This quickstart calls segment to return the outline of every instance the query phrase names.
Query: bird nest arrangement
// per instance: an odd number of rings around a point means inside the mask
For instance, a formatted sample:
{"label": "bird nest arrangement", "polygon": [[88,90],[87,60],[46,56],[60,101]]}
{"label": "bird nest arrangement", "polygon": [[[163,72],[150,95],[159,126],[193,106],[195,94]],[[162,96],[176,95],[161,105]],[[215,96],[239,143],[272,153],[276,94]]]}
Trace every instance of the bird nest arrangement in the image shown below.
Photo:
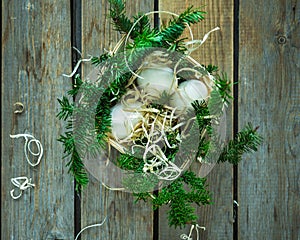
{"label": "bird nest arrangement", "polygon": [[88,61],[96,67],[84,80],[76,73],[77,67],[69,77],[73,77],[73,88],[59,102],[62,108],[57,117],[66,121],[66,132],[58,138],[64,146],[70,172],[75,176],[77,191],[88,184],[88,171],[108,189],[132,192],[138,200],[152,201],[154,210],[163,205],[169,205],[169,225],[177,227],[182,227],[189,223],[196,224],[197,220],[194,205],[211,204],[211,195],[207,188],[205,177],[216,163],[227,162],[235,164],[239,162],[244,152],[255,151],[262,140],[250,123],[230,141],[226,141],[225,134],[226,128],[225,109],[232,97],[230,96],[231,83],[225,74],[219,74],[216,66],[211,65],[205,66],[192,58],[190,54],[203,44],[213,30],[204,36],[202,40],[188,40],[180,38],[185,28],[204,19],[204,12],[191,7],[179,15],[167,12],[160,12],[170,14],[172,18],[167,25],[159,28],[151,26],[148,16],[153,13],[140,14],[129,19],[126,15],[124,2],[118,0],[110,0],[111,7],[110,16],[115,27],[123,36],[113,49],[98,57],[91,57]]}

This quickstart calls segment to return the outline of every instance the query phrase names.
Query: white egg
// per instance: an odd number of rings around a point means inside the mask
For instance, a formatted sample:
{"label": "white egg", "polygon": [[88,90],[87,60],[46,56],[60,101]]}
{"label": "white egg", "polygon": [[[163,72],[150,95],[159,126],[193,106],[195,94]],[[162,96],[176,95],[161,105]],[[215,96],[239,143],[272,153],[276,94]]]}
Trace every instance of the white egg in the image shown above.
{"label": "white egg", "polygon": [[156,68],[146,68],[142,70],[139,74],[140,77],[137,80],[138,86],[143,89],[148,93],[152,95],[158,96],[164,91],[168,93],[172,94],[177,86],[177,81],[175,77],[174,79],[174,74],[172,69],[167,67],[158,67]]}
{"label": "white egg", "polygon": [[208,90],[205,84],[202,82],[198,80],[187,80],[178,85],[178,89],[173,95],[170,100],[170,104],[172,107],[176,107],[179,111],[186,109],[192,109],[192,107],[191,103],[195,101],[196,100],[200,100],[205,99],[208,95]]}
{"label": "white egg", "polygon": [[127,137],[131,134],[133,128],[142,118],[142,114],[138,112],[132,111],[125,111],[130,107],[126,106],[125,108],[122,104],[116,104],[111,110],[111,121],[112,119],[111,128],[113,136],[117,139],[123,139]]}

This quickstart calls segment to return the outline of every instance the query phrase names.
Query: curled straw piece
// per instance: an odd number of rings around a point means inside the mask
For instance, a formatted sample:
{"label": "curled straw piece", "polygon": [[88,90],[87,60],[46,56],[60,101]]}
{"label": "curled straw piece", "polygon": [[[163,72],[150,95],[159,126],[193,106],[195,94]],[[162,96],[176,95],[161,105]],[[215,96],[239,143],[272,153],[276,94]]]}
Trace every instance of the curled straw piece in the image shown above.
{"label": "curled straw piece", "polygon": [[192,225],[190,229],[189,235],[183,234],[180,235],[180,238],[184,240],[193,240],[192,236],[191,238],[192,233],[194,230],[195,228],[196,232],[197,240],[199,240],[199,229],[201,229],[205,231],[205,227],[200,226],[197,224],[193,225]]}
{"label": "curled straw piece", "polygon": [[211,33],[215,31],[220,30],[220,28],[218,27],[216,27],[205,34],[202,40],[192,40],[185,43],[186,46],[191,45],[198,44],[196,45],[198,46],[194,47],[188,49],[190,53],[194,51],[200,47],[207,39]]}
{"label": "curled straw piece", "polygon": [[17,102],[13,105],[17,108],[16,109],[14,112],[16,114],[22,113],[24,110],[24,106],[21,102]]}
{"label": "curled straw piece", "polygon": [[[18,177],[14,178],[11,179],[11,183],[18,188],[19,188],[20,192],[19,195],[15,196],[14,193],[15,189],[11,190],[10,193],[11,197],[15,200],[21,197],[24,191],[27,189],[35,186],[36,185],[31,183],[31,177],[29,180],[27,177],[23,176],[22,177]],[[19,182],[23,180],[24,182],[22,184]]]}
{"label": "curled straw piece", "polygon": [[[43,147],[39,140],[38,140],[33,136],[29,134],[17,134],[15,135],[10,135],[11,138],[18,138],[23,137],[25,138],[24,151],[25,156],[27,161],[29,165],[33,167],[37,166],[40,162],[43,155]],[[38,156],[38,158],[36,162],[35,163],[31,162],[28,156],[28,154],[27,152],[34,156]],[[33,143],[35,143],[37,148],[37,152],[34,152],[31,147],[32,142]]]}
{"label": "curled straw piece", "polygon": [[[167,138],[166,131],[170,131],[174,132],[177,128],[178,124],[174,125],[178,117],[175,114],[175,109],[167,107],[162,111],[152,108],[143,107],[139,109],[131,109],[134,111],[143,113],[142,121],[132,128],[132,134],[127,138],[122,140],[123,144],[131,146],[132,154],[136,153],[135,152],[134,148],[141,148],[143,152],[142,158],[144,162],[144,166],[143,170],[145,173],[149,171],[157,176],[161,180],[175,180],[182,172],[175,164],[168,160],[161,148],[162,148],[161,144],[170,148],[174,148],[177,147],[170,144]],[[144,136],[147,140],[144,146],[135,143],[135,139],[139,139]],[[162,171],[155,172],[153,169],[163,167]],[[155,157],[151,159],[148,158],[149,155]]]}
{"label": "curled straw piece", "polygon": [[82,62],[87,62],[91,61],[92,57],[88,58],[90,59],[81,59],[79,60],[74,68],[75,69],[71,72],[73,73],[67,74],[62,74],[62,76],[70,78],[73,77],[78,69]]}
{"label": "curled straw piece", "polygon": [[[88,62],[92,60],[92,56],[89,57],[91,58],[85,59],[80,59],[77,63],[72,72],[73,73],[67,74],[62,74],[62,76],[70,78],[74,76],[80,66],[82,62]],[[73,47],[74,50],[81,56],[82,56],[81,52],[75,47]]]}
{"label": "curled straw piece", "polygon": [[76,235],[75,240],[77,240],[81,233],[87,229],[91,228],[96,227],[102,226],[106,220],[106,216],[105,219],[100,223],[87,226],[84,228]]}

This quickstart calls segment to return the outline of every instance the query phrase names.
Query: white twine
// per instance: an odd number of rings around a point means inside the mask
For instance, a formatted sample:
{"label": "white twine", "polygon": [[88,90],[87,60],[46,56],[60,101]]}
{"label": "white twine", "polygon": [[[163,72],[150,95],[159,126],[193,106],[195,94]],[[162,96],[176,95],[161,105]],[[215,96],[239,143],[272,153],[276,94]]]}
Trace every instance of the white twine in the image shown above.
{"label": "white twine", "polygon": [[102,226],[106,220],[106,216],[105,218],[101,223],[95,224],[94,224],[87,226],[84,228],[76,235],[75,240],[77,240],[81,233],[87,229],[91,228],[96,227]]}
{"label": "white twine", "polygon": [[[29,134],[17,134],[15,135],[10,135],[11,138],[16,138],[23,137],[25,138],[24,151],[25,156],[27,161],[29,165],[33,167],[37,166],[40,162],[43,155],[43,147],[39,140],[38,140],[33,136]],[[30,161],[29,156],[28,158],[27,150],[31,155],[36,156],[38,156],[37,162],[34,163]],[[33,152],[32,148],[31,150],[31,144],[34,143],[35,143],[37,147],[37,152]],[[32,138],[31,139],[31,140],[28,139]]]}
{"label": "white twine", "polygon": [[191,238],[192,233],[194,230],[195,228],[196,232],[197,240],[200,240],[199,235],[199,229],[201,229],[205,231],[206,230],[205,227],[201,226],[200,226],[197,224],[193,225],[192,225],[190,229],[189,235],[183,234],[180,235],[180,239],[187,240],[193,240],[192,236]]}
{"label": "white twine", "polygon": [[[15,200],[21,197],[24,191],[27,189],[35,186],[36,185],[31,183],[31,177],[30,179],[26,178],[28,177],[22,176],[21,177],[11,178],[11,182],[15,187],[19,188],[20,192],[19,195],[15,196],[14,193],[15,189],[11,190],[10,193],[11,197]],[[24,181],[21,185],[20,181]]]}

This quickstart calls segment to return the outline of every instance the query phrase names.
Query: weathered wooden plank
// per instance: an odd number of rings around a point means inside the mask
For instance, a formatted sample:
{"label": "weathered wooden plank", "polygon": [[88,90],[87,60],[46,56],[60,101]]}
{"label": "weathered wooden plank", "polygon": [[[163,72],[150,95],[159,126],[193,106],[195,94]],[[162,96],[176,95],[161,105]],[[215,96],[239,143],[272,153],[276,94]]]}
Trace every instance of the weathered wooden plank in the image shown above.
{"label": "weathered wooden plank", "polygon": [[[39,1],[6,1],[2,2],[2,85],[2,112],[3,120],[1,125],[2,129],[1,178],[1,239],[73,239],[73,198],[72,178],[68,175],[62,159],[63,151],[61,144],[56,140],[63,130],[62,123],[55,117],[59,109],[57,100],[71,85],[61,74],[71,70],[70,39],[70,10],[69,1],[57,1],[53,0]],[[41,142],[44,148],[44,155],[39,166],[30,167],[25,158],[23,147],[25,142],[25,138],[10,139],[9,134],[20,134],[26,132],[32,134]],[[20,199],[14,201],[10,195],[10,190],[14,188],[9,179],[19,176],[27,176],[35,184],[35,188],[26,190]],[[14,114],[14,105],[17,101],[24,104],[24,111],[18,114]]]}
{"label": "weathered wooden plank", "polygon": [[300,14],[300,6],[298,1],[277,1],[240,0],[240,63],[239,114],[240,128],[250,120],[260,126],[259,131],[264,136],[264,143],[257,154],[247,155],[239,167],[239,239],[300,239],[300,216],[299,179],[300,169],[299,162],[300,150],[299,145],[300,113],[299,109],[300,101],[300,34],[299,30]]}
{"label": "weathered wooden plank", "polygon": [[[201,23],[192,27],[194,39],[202,39],[205,33],[218,26],[222,29],[218,32],[212,33],[202,47],[196,50],[192,55],[196,60],[205,65],[210,64],[219,66],[220,70],[227,72],[229,78],[233,77],[233,0],[226,0],[220,1],[214,0],[212,1],[207,1],[206,6],[202,8],[207,12],[206,19]],[[231,165],[223,164],[216,166],[208,176],[208,180],[209,188],[213,194],[213,200],[214,204],[209,206],[201,207],[197,212],[199,216],[199,225],[206,227],[206,231],[201,231],[200,239],[231,239],[233,234],[232,231],[232,205],[233,201],[232,196],[232,170]],[[169,227],[167,223],[166,208],[160,210],[159,231],[160,239],[178,239],[181,233],[189,234],[189,227],[182,229],[174,229]],[[159,3],[159,10],[167,10],[179,14],[188,7],[192,5],[195,7],[201,7],[202,3],[195,0],[177,1],[161,0]],[[231,109],[228,109],[227,120],[227,130],[229,136],[232,128]],[[163,14],[160,16],[161,22],[165,24],[169,16]],[[189,36],[187,32],[185,36]]]}
{"label": "weathered wooden plank", "polygon": [[[135,205],[134,200],[130,193],[111,191],[104,188],[99,181],[90,176],[91,180],[87,188],[82,192],[81,211],[81,221],[82,227],[101,221],[107,216],[106,221],[102,227],[90,229],[82,233],[82,239],[152,239],[153,231],[152,227],[153,219],[153,214],[151,204],[140,202]],[[104,49],[108,50],[114,47],[120,36],[113,30],[113,26],[108,18],[108,10],[109,8],[108,1],[82,1],[82,51],[84,55],[90,54],[95,55],[102,54]],[[141,11],[149,11],[153,10],[153,1],[149,0],[145,1],[135,1],[131,0],[126,2],[128,15],[136,14]],[[91,68],[84,68],[84,75],[88,74]]]}

